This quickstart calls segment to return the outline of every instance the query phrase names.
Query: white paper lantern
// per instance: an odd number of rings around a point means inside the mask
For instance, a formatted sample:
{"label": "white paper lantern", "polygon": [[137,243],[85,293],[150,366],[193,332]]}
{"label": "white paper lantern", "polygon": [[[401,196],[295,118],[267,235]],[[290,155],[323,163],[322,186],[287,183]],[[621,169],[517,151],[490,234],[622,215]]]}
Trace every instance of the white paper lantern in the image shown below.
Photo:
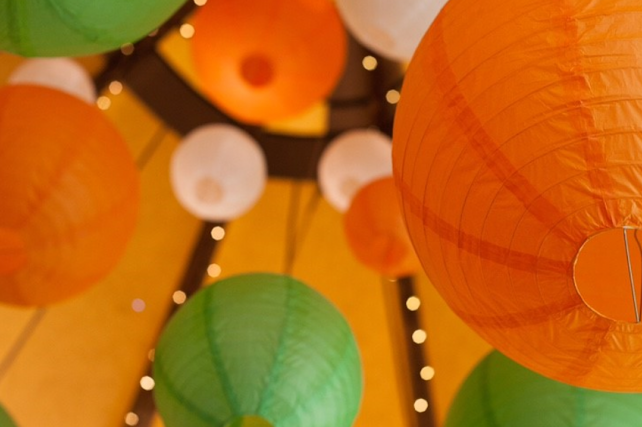
{"label": "white paper lantern", "polygon": [[374,180],[392,174],[391,155],[392,146],[390,138],[379,131],[367,129],[358,129],[343,133],[332,141],[324,151],[318,165],[318,179],[321,192],[328,202],[336,209],[341,212],[347,211],[354,196],[361,187]]}
{"label": "white paper lantern", "polygon": [[36,58],[27,60],[22,63],[13,71],[8,80],[8,84],[29,84],[49,87],[55,89],[68,93],[90,104],[96,103],[96,93],[95,86],[90,76],[81,65],[71,59],[65,58]]}
{"label": "white paper lantern", "polygon": [[447,1],[443,0],[335,0],[346,26],[358,41],[373,51],[387,58],[399,61],[409,61],[423,36]]}
{"label": "white paper lantern", "polygon": [[220,124],[213,124],[200,127],[189,133],[175,151],[172,157],[170,175],[175,196],[184,208],[200,219],[216,222],[232,220],[249,210],[256,202],[263,192],[267,178],[267,166],[262,149],[252,137],[242,130],[230,125]]}

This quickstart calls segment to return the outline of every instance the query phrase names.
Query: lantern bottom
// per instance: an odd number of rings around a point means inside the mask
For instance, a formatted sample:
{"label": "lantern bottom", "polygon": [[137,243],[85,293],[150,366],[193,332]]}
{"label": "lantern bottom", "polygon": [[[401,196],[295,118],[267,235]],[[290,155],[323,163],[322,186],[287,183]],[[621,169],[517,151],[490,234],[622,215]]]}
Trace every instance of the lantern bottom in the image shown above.
{"label": "lantern bottom", "polygon": [[597,314],[612,320],[634,323],[640,323],[642,291],[642,233],[639,229],[628,228],[615,228],[601,231],[589,237],[580,248],[576,256],[573,267],[573,278],[576,289],[585,304]]}
{"label": "lantern bottom", "polygon": [[272,61],[268,56],[258,53],[257,53],[246,56],[241,62],[240,69],[242,78],[251,86],[258,88],[268,85],[274,80],[274,66]]}

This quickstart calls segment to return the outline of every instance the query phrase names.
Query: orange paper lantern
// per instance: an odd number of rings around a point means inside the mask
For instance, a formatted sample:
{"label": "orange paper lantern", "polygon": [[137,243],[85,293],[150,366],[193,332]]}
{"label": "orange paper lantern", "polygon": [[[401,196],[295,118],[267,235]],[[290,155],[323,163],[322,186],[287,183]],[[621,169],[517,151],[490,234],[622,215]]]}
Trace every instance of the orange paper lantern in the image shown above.
{"label": "orange paper lantern", "polygon": [[123,139],[98,109],[68,94],[44,87],[17,85],[0,88],[0,301],[16,305],[42,306],[57,302],[81,292],[106,275],[114,266],[121,256],[134,228],[138,203],[138,183],[137,172]]}
{"label": "orange paper lantern", "polygon": [[408,276],[416,273],[420,267],[405,226],[397,198],[393,178],[388,176],[371,182],[358,191],[344,217],[344,231],[350,247],[358,260],[368,267],[385,276],[394,278]]}
{"label": "orange paper lantern", "polygon": [[[633,308],[622,228],[642,228],[642,71],[639,3],[632,0],[558,1],[516,0],[507,5],[503,0],[451,0],[444,8],[419,47],[408,70],[395,123],[393,167],[411,237],[427,274],[455,312],[502,353],[542,374],[577,386],[616,391],[642,391],[642,324],[630,321]],[[632,230],[628,233],[631,257],[639,257]],[[617,233],[617,238],[599,236],[605,233]],[[640,275],[635,273],[638,298]],[[599,299],[610,301],[603,308]]]}
{"label": "orange paper lantern", "polygon": [[340,77],[344,67],[347,46],[345,31],[333,3],[328,0],[246,0],[224,1],[210,1],[196,12],[194,22],[195,34],[192,40],[192,49],[195,66],[205,92],[218,107],[237,119],[248,123],[259,124],[284,119],[302,112],[330,94]]}

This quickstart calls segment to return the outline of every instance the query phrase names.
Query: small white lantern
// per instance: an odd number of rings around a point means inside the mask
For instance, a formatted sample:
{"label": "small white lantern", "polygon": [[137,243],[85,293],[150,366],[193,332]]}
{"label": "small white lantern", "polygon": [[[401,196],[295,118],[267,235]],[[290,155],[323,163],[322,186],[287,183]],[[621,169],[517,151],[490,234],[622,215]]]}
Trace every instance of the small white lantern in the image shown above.
{"label": "small white lantern", "polygon": [[28,84],[44,86],[62,91],[72,95],[90,104],[94,104],[96,100],[96,93],[95,86],[90,76],[82,66],[72,59],[59,57],[61,58],[38,58],[26,60],[19,65],[13,72],[8,79],[8,83],[13,85],[24,84]]}
{"label": "small white lantern", "polygon": [[373,51],[392,60],[403,61],[409,61],[414,53],[421,39],[447,1],[443,0],[336,0],[337,7],[347,27],[357,40]]}
{"label": "small white lantern", "polygon": [[392,147],[390,138],[377,130],[365,129],[358,129],[345,132],[333,140],[324,151],[318,165],[318,180],[321,191],[326,200],[336,209],[341,212],[347,211],[354,196],[361,187],[376,179],[387,176],[392,174],[391,153]]}
{"label": "small white lantern", "polygon": [[213,124],[200,127],[189,133],[175,151],[171,161],[170,179],[175,196],[181,205],[195,216],[201,219],[216,222],[222,222],[234,219],[248,211],[256,202],[262,194],[267,180],[267,166],[263,151],[256,141],[244,131],[231,125],[221,124]]}

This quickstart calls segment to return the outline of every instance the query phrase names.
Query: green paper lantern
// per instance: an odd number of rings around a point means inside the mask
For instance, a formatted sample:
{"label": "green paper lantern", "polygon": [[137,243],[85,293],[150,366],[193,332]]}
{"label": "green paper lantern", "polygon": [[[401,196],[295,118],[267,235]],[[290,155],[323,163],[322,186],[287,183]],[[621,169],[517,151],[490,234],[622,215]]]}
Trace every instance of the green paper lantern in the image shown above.
{"label": "green paper lantern", "polygon": [[4,50],[18,55],[44,57],[90,55],[117,49],[126,43],[132,43],[144,37],[164,22],[186,1],[184,0],[0,0],[0,51]]}
{"label": "green paper lantern", "polygon": [[461,387],[451,407],[444,427],[602,427],[606,426],[629,427],[639,427],[642,423],[642,394],[629,394],[597,391],[575,387],[546,378],[525,368],[495,350],[479,363]]}
{"label": "green paper lantern", "polygon": [[154,366],[155,398],[158,409],[167,427],[350,427],[359,409],[362,391],[361,363],[355,339],[347,322],[334,306],[316,291],[290,277],[272,274],[249,274],[225,279],[196,293],[173,317],[162,334],[156,349]]}
{"label": "green paper lantern", "polygon": [[0,407],[0,427],[18,427],[6,411],[1,405]]}

